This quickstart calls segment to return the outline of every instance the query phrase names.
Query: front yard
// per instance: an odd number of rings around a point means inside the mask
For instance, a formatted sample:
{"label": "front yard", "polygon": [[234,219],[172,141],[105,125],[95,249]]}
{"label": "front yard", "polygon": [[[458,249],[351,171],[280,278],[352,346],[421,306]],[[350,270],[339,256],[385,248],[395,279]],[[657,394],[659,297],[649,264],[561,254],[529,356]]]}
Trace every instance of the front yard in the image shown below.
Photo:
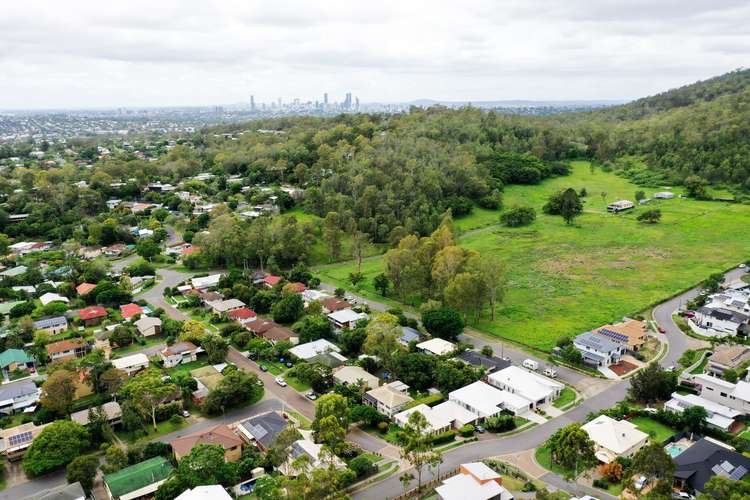
{"label": "front yard", "polygon": [[663,442],[678,432],[676,430],[651,418],[642,416],[638,416],[631,419],[630,420],[638,429],[650,435],[653,440],[659,443]]}
{"label": "front yard", "polygon": [[565,409],[575,401],[577,396],[576,392],[572,389],[568,387],[564,387],[559,397],[553,402],[553,406],[560,409]]}
{"label": "front yard", "polygon": [[157,423],[157,429],[155,432],[150,422],[144,423],[144,427],[148,434],[144,434],[143,431],[120,431],[116,432],[117,437],[126,442],[132,444],[138,442],[152,441],[161,436],[180,430],[188,425],[185,419],[180,417],[178,422],[174,422],[170,419]]}

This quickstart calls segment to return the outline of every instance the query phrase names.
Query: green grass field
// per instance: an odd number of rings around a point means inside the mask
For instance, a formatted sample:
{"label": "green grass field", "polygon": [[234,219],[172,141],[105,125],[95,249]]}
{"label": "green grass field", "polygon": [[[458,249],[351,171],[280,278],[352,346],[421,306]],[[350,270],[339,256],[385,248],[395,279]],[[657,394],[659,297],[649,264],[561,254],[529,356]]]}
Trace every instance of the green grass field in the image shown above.
{"label": "green grass field", "polygon": [[629,420],[638,428],[638,429],[650,435],[654,441],[661,443],[676,433],[676,430],[648,417],[637,416]]}
{"label": "green grass field", "polygon": [[[588,162],[574,162],[572,175],[552,179],[535,186],[508,186],[504,194],[505,208],[517,204],[535,207],[538,219],[531,225],[521,228],[506,228],[499,225],[499,212],[478,209],[472,214],[456,221],[456,226],[464,231],[459,241],[462,246],[501,257],[507,265],[508,288],[504,302],[498,306],[496,319],[493,323],[486,319],[474,326],[482,331],[549,351],[560,336],[571,336],[643,311],[666,298],[703,280],[710,274],[734,266],[750,257],[750,207],[731,203],[677,199],[656,201],[619,215],[606,213],[606,204],[621,199],[634,200],[635,191],[644,190],[648,196],[665,188],[641,188],[614,174],[590,169]],[[587,190],[583,214],[571,225],[566,225],[560,216],[545,216],[540,210],[551,193],[569,187]],[[345,280],[355,267],[353,261],[319,268],[322,282],[350,288]],[[362,269],[367,279],[362,292],[370,298],[377,298],[371,279],[383,270],[382,257],[365,260]],[[660,224],[647,225],[637,222],[636,217],[648,208],[660,208],[663,214]]]}
{"label": "green grass field", "polygon": [[574,390],[568,387],[564,387],[561,392],[560,396],[553,402],[553,406],[561,409],[566,407],[574,402],[577,396]]}

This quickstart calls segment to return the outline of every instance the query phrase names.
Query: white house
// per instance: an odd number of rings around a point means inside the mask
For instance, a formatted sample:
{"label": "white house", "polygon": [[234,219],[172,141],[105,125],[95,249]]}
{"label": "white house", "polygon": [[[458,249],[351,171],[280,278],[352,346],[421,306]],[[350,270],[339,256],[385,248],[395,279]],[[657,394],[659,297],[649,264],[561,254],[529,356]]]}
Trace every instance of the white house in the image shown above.
{"label": "white house", "polygon": [[367,388],[374,388],[378,387],[380,381],[378,377],[371,374],[359,366],[341,366],[338,370],[334,371],[333,376],[334,380],[338,383],[355,385],[361,380]]}
{"label": "white house", "polygon": [[232,500],[232,498],[221,485],[206,485],[204,486],[197,486],[191,489],[186,490],[174,499],[176,500]]}
{"label": "white house", "polygon": [[723,405],[740,412],[745,415],[750,415],[750,383],[744,381],[740,381],[736,384],[724,380],[707,374],[698,374],[693,377],[693,382],[701,387],[701,397],[708,400]]}
{"label": "white house", "polygon": [[183,363],[189,363],[197,360],[197,355],[199,348],[189,341],[181,341],[165,348],[158,353],[163,362],[165,368],[171,368]]}
{"label": "white house", "polygon": [[38,403],[41,393],[41,389],[37,387],[35,383],[29,379],[0,385],[0,414],[10,415],[23,410]]}
{"label": "white house", "polygon": [[[340,353],[340,348],[326,339],[319,339],[314,341],[298,345],[290,349],[289,352],[296,357],[305,361],[309,360],[321,354],[326,353],[336,354]],[[342,357],[344,361],[347,359]]]}
{"label": "white house", "polygon": [[439,355],[437,356],[452,354],[456,348],[455,344],[454,344],[441,338],[436,337],[417,344],[416,348],[421,351],[428,354]]}
{"label": "white house", "polygon": [[617,420],[605,415],[601,415],[581,427],[595,444],[595,455],[602,463],[610,463],[620,456],[630,458],[648,442],[649,435],[641,431],[633,423],[623,420]]}
{"label": "white house", "polygon": [[361,312],[357,312],[351,309],[345,309],[341,310],[335,311],[327,315],[328,320],[329,320],[335,329],[353,329],[360,320],[366,320],[369,316],[365,313]]}
{"label": "white house", "polygon": [[686,409],[695,406],[701,406],[707,411],[707,423],[728,433],[736,419],[742,415],[741,412],[724,405],[693,394],[681,394],[674,392],[670,400],[665,403],[664,409],[678,413],[682,413]]}
{"label": "white house", "polygon": [[134,322],[134,324],[139,334],[145,337],[159,335],[161,331],[162,322],[160,318],[157,317],[141,316],[141,318]]}
{"label": "white house", "polygon": [[675,197],[675,194],[669,191],[662,191],[664,192],[660,192],[654,193],[653,198],[656,199],[671,199]]}
{"label": "white house", "polygon": [[129,377],[142,369],[148,368],[149,364],[149,359],[144,353],[137,353],[125,357],[111,360],[113,366],[118,369],[126,372]]}
{"label": "white house", "polygon": [[726,307],[714,307],[704,306],[695,311],[695,316],[689,320],[689,324],[698,333],[703,335],[721,337],[732,336],[736,336],[741,327],[748,324],[749,315],[732,310]]}
{"label": "white house", "polygon": [[513,365],[488,375],[488,383],[500,389],[516,394],[531,403],[531,407],[537,407],[552,403],[560,394],[565,385],[551,379]]}
{"label": "white house", "polygon": [[477,415],[479,419],[495,416],[504,410],[508,411],[516,415],[520,415],[527,412],[531,407],[529,401],[508,391],[501,390],[494,387],[481,381],[478,381],[449,393],[449,400],[457,404],[463,408]]}
{"label": "white house", "polygon": [[69,303],[69,299],[56,293],[48,292],[39,297],[40,302],[45,306],[50,303],[59,301],[60,302]]}
{"label": "white house", "polygon": [[394,421],[398,426],[403,427],[407,424],[411,415],[412,414],[417,412],[422,414],[427,422],[426,434],[436,434],[450,430],[452,426],[452,422],[443,416],[432,412],[432,408],[424,404],[420,404],[396,414],[393,418]]}
{"label": "white house", "polygon": [[460,464],[459,473],[443,481],[441,486],[436,487],[435,491],[441,500],[513,500],[514,496],[503,486],[501,476],[485,464],[481,462]]}
{"label": "white house", "polygon": [[634,203],[628,200],[619,200],[608,205],[607,210],[612,213],[619,213],[619,212],[634,208]]}
{"label": "white house", "polygon": [[429,424],[428,433],[439,433],[453,428],[458,429],[467,424],[473,423],[479,418],[478,415],[464,408],[454,401],[446,401],[436,406],[432,407],[422,404],[401,412],[394,416],[394,420],[399,426],[403,427],[408,421],[410,415],[416,411],[420,413],[425,417]]}
{"label": "white house", "polygon": [[612,364],[618,362],[627,349],[627,344],[617,343],[601,335],[596,334],[592,332],[586,332],[575,337],[573,344],[576,349],[582,354],[584,363],[599,367],[607,367]]}
{"label": "white house", "polygon": [[399,381],[395,381],[390,383],[368,391],[363,396],[362,402],[377,409],[381,413],[389,417],[393,417],[397,413],[401,411],[405,406],[413,400],[407,393],[408,386]]}
{"label": "white house", "polygon": [[[290,456],[287,462],[278,467],[279,472],[288,476],[296,476],[303,472],[309,472],[310,470],[322,467],[328,467],[330,463],[334,468],[339,469],[347,465],[333,454],[326,456],[321,453],[323,446],[313,441],[311,431],[299,430],[304,439],[295,441],[292,445]],[[295,460],[305,454],[309,459],[309,465],[305,465],[304,470],[295,470],[294,464]]]}
{"label": "white house", "polygon": [[193,288],[197,290],[204,290],[213,287],[217,286],[221,278],[222,274],[215,274],[203,277],[199,277],[191,279],[191,283]]}
{"label": "white house", "polygon": [[245,303],[238,299],[234,298],[230,299],[224,300],[209,303],[211,307],[213,313],[218,315],[230,312],[234,310],[239,309],[245,306]]}

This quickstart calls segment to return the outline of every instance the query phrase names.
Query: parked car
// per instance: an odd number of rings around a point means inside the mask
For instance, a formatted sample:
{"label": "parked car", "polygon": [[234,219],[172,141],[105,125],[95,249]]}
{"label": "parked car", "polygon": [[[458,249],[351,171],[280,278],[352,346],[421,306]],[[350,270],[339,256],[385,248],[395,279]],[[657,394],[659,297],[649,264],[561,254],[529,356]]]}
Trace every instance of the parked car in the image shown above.
{"label": "parked car", "polygon": [[557,376],[557,371],[552,368],[549,367],[544,370],[543,374],[548,377],[552,378],[556,378]]}
{"label": "parked car", "polygon": [[486,432],[485,428],[480,425],[476,425],[475,427],[475,431],[481,434],[485,433]]}
{"label": "parked car", "polygon": [[744,263],[740,263],[738,267],[742,269],[746,268],[748,266]]}
{"label": "parked car", "polygon": [[264,365],[260,365],[260,370],[264,372],[267,372],[268,370],[268,368]]}
{"label": "parked car", "polygon": [[538,362],[531,359],[525,359],[522,364],[524,368],[535,371],[538,370],[539,366]]}
{"label": "parked car", "polygon": [[648,483],[648,478],[643,475],[639,475],[634,482],[634,486],[637,491],[639,491],[645,487]]}
{"label": "parked car", "polygon": [[189,411],[187,410],[182,410],[182,412],[181,413],[184,418],[188,418],[190,415]]}
{"label": "parked car", "polygon": [[686,311],[684,314],[685,317],[691,318],[695,317],[695,312],[693,311]]}
{"label": "parked car", "polygon": [[672,499],[677,500],[694,500],[695,498],[694,496],[688,493],[684,492],[673,492],[672,495]]}
{"label": "parked car", "polygon": [[675,367],[674,365],[673,365],[666,367],[665,371],[670,372],[674,372],[676,368]]}
{"label": "parked car", "polygon": [[507,362],[511,362],[511,358],[507,356],[505,356],[501,358],[502,360]]}
{"label": "parked car", "polygon": [[305,395],[307,398],[313,401],[317,400],[317,396],[314,391],[310,391],[305,394]]}
{"label": "parked car", "polygon": [[279,386],[285,387],[288,385],[286,381],[285,381],[283,377],[277,377],[276,376],[275,381]]}

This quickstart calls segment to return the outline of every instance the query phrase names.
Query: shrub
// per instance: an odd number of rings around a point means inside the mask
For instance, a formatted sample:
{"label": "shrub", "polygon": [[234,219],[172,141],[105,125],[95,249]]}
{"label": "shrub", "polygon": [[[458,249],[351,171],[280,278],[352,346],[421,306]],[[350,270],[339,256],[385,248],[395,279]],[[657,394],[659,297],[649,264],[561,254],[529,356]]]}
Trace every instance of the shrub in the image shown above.
{"label": "shrub", "polygon": [[388,422],[382,421],[384,422],[379,422],[377,425],[378,430],[382,433],[386,433],[389,427],[389,426]]}
{"label": "shrub", "polygon": [[371,463],[369,459],[363,455],[361,455],[351,460],[349,464],[349,468],[354,471],[358,479],[366,477],[372,474],[377,471],[377,467]]}
{"label": "shrub", "polygon": [[535,208],[519,206],[516,205],[505,212],[500,216],[501,223],[508,227],[519,227],[531,224],[536,219],[536,213]]}
{"label": "shrub", "polygon": [[459,429],[459,431],[462,437],[470,437],[474,434],[475,430],[474,426],[470,424],[465,425]]}
{"label": "shrub", "polygon": [[609,483],[605,480],[601,479],[594,479],[592,483],[594,487],[607,490],[606,489],[609,487]]}
{"label": "shrub", "polygon": [[456,434],[456,430],[449,430],[432,436],[431,440],[433,445],[436,445],[452,441],[455,439]]}
{"label": "shrub", "polygon": [[506,432],[512,430],[516,428],[516,424],[514,418],[510,415],[502,414],[487,418],[485,422],[485,427],[489,430],[493,432]]}

